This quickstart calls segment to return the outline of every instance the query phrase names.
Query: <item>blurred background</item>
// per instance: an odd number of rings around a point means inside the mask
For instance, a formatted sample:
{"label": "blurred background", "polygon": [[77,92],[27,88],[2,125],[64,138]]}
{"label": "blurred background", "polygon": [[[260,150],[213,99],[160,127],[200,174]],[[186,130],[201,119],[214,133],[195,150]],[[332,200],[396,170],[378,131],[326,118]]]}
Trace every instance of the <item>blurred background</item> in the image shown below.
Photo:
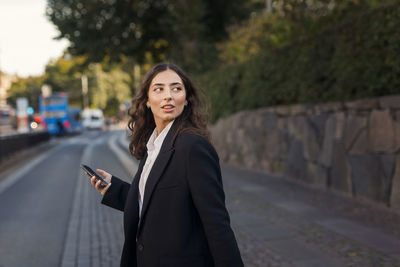
{"label": "blurred background", "polygon": [[[246,266],[400,266],[400,88],[400,0],[178,0],[0,0],[0,203],[10,203],[0,210],[2,222],[0,233],[0,266],[18,266],[29,261],[35,266],[114,266],[118,261],[121,237],[120,216],[96,206],[99,201],[90,190],[79,169],[79,163],[85,161],[99,168],[108,168],[130,180],[138,162],[129,155],[126,127],[131,99],[136,94],[144,74],[156,63],[169,61],[180,65],[203,93],[210,113],[209,121],[212,139],[220,157],[226,182],[227,202]],[[34,210],[36,215],[24,226],[29,233],[29,224],[44,230],[29,237],[33,245],[46,239],[57,244],[37,252],[31,244],[24,257],[16,257],[15,250],[27,247],[11,235],[23,219]],[[108,234],[91,233],[89,237],[101,244],[85,243],[85,231],[100,218],[107,220]],[[35,207],[20,209],[16,202],[35,203],[40,197],[43,204],[40,211]],[[50,182],[52,177],[61,175],[71,185],[71,189]],[[58,229],[47,220],[37,222],[51,213],[59,219]],[[51,200],[60,197],[64,206],[52,211]],[[91,252],[93,248],[112,256],[103,258]],[[21,183],[34,168],[30,184]],[[87,198],[92,208],[76,204]],[[39,184],[50,186],[53,193],[45,192]],[[54,250],[54,259],[42,257]],[[81,253],[72,247],[87,249]]]}

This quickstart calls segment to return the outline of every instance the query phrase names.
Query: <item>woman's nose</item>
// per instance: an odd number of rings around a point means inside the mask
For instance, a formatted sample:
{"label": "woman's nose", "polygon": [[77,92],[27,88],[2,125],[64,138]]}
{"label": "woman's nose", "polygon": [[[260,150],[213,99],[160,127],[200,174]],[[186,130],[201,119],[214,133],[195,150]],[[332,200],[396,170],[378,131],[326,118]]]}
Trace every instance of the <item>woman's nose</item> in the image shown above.
{"label": "woman's nose", "polygon": [[171,90],[165,90],[164,100],[165,99],[172,99],[172,95],[170,91]]}

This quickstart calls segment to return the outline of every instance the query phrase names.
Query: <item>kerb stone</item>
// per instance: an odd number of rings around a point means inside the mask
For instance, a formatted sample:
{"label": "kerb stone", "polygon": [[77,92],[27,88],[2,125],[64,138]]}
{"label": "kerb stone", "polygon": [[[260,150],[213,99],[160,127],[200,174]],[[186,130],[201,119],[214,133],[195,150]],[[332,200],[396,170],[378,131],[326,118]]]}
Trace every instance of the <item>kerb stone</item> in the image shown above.
{"label": "kerb stone", "polygon": [[375,152],[393,153],[395,149],[393,122],[388,109],[382,111],[376,110],[372,111],[369,120],[369,129],[370,147],[370,151]]}

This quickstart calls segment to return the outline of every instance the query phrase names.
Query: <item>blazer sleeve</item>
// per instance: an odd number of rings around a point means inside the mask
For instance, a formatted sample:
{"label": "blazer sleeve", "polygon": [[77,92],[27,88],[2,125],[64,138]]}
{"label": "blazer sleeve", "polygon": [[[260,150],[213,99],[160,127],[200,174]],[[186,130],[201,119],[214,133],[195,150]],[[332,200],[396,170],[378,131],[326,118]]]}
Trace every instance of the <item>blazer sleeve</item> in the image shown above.
{"label": "blazer sleeve", "polygon": [[213,259],[216,267],[242,267],[243,263],[240,254],[235,237],[230,225],[230,220],[228,212],[225,206],[225,197],[223,189],[222,180],[218,156],[212,145],[204,138],[198,137],[190,147],[187,163],[188,183],[194,204],[200,216],[205,232]]}
{"label": "blazer sleeve", "polygon": [[103,204],[121,211],[124,211],[125,204],[128,193],[130,188],[130,184],[114,176],[112,176],[111,181],[111,185],[104,195],[101,202]]}

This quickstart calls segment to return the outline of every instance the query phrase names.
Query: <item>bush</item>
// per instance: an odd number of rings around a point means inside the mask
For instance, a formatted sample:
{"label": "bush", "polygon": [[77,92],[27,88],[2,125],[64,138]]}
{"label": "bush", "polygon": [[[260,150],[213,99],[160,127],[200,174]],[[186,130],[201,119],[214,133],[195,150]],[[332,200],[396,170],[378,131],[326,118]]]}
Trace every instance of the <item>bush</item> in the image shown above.
{"label": "bush", "polygon": [[360,98],[371,97],[400,93],[400,6],[397,0],[394,4],[372,8],[367,6],[361,7],[351,6],[339,13],[333,14],[330,18],[322,17],[325,26],[330,24],[326,22],[330,19],[335,26],[327,26],[324,30],[317,34],[299,39],[281,48],[272,47],[265,44],[260,53],[244,62],[221,67],[217,70],[197,76],[196,80],[204,89],[211,101],[212,112],[211,117],[213,121],[242,109],[251,109],[271,105],[301,103],[309,103],[352,100]]}

